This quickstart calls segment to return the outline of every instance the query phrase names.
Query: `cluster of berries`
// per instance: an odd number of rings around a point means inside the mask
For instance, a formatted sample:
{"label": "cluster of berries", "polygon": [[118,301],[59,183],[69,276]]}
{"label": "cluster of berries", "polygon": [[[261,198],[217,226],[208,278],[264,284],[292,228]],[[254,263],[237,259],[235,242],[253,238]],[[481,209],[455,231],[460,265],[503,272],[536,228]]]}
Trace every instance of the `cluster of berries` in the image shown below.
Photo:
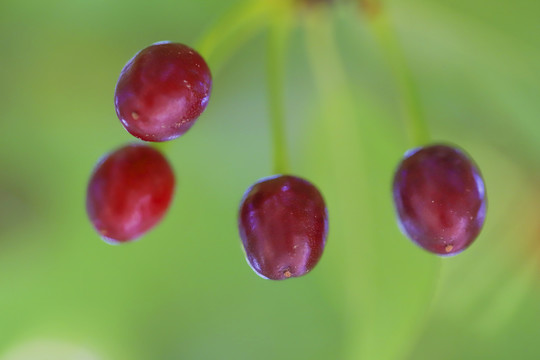
{"label": "cluster of berries", "polygon": [[[394,179],[393,194],[399,222],[405,234],[424,249],[440,255],[456,254],[468,247],[477,236],[484,222],[486,202],[483,180],[472,160],[460,150],[446,145],[433,145],[409,151],[399,166]],[[279,174],[258,181],[246,191],[239,208],[238,227],[248,262],[255,272],[265,278],[278,280],[305,275],[317,264],[323,253],[328,232],[328,215],[324,199],[318,189],[308,181],[295,176]],[[206,108],[212,87],[211,73],[204,59],[190,47],[178,43],[162,42],[151,45],[139,52],[126,64],[121,73],[115,90],[115,106],[118,117],[127,131],[135,137],[148,142],[160,142],[175,139],[186,132]],[[141,236],[160,222],[170,205],[174,193],[175,179],[173,170],[164,155],[153,147],[140,143],[125,146],[113,151],[98,163],[89,182],[86,203],[88,215],[95,228],[104,240],[113,244],[128,242]]]}
{"label": "cluster of berries", "polygon": [[[119,120],[128,132],[139,139],[150,142],[159,142],[175,139],[187,131],[206,108],[212,87],[212,79],[210,71],[204,59],[192,49],[182,44],[163,42],[151,45],[138,53],[123,67],[115,91],[115,107]],[[89,218],[98,232],[106,242],[115,244],[133,240],[141,236],[160,222],[169,207],[174,193],[175,179],[173,170],[165,157],[155,148],[141,143],[124,146],[109,154],[97,164],[88,186],[86,206]]]}

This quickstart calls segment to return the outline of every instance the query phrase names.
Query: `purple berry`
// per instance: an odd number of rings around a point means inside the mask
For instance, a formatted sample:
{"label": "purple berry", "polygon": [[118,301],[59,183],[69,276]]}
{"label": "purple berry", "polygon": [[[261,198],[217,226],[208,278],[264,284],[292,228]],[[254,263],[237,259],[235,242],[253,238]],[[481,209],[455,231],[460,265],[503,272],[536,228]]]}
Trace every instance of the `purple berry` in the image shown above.
{"label": "purple berry", "polygon": [[477,237],[483,225],[486,212],[486,196],[484,182],[478,169],[471,159],[463,152],[453,147],[442,145],[433,145],[412,150],[407,153],[396,171],[393,184],[393,197],[400,224],[403,231],[407,236],[422,248],[438,255],[455,255],[467,248]]}
{"label": "purple berry", "polygon": [[280,175],[261,180],[248,189],[240,205],[238,225],[240,234],[248,262],[255,272],[262,277],[274,280],[279,280],[306,275],[318,262],[324,249],[328,230],[327,212],[324,200],[317,188],[307,181],[297,177],[284,175]]}
{"label": "purple berry", "polygon": [[167,42],[162,42],[151,45],[139,52],[126,64],[121,73],[115,90],[115,104],[118,117],[127,131],[134,136],[143,140],[156,142],[172,140],[183,134],[191,127],[207,106],[212,86],[212,79],[210,71],[205,61],[196,51],[185,45]]}
{"label": "purple berry", "polygon": [[136,239],[154,227],[163,217],[170,205],[174,190],[175,180],[173,172],[169,164],[163,155],[154,148],[144,145],[128,145],[117,150],[108,155],[98,163],[88,184],[86,205],[88,215],[98,233],[109,243],[121,243]]}

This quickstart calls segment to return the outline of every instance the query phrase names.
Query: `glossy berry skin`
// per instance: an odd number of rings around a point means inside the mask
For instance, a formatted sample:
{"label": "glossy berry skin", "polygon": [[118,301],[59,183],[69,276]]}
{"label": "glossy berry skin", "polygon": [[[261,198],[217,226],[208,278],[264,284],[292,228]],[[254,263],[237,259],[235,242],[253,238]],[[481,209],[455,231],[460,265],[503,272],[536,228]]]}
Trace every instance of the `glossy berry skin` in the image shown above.
{"label": "glossy berry skin", "polygon": [[484,182],[478,169],[471,159],[462,151],[448,145],[433,145],[412,150],[408,152],[396,171],[393,184],[393,197],[400,224],[403,232],[418,245],[426,250],[439,255],[455,255],[467,248],[477,237],[483,225],[486,213],[486,196]]}
{"label": "glossy berry skin", "polygon": [[125,146],[111,153],[98,163],[88,184],[86,206],[88,215],[95,228],[105,241],[114,244],[121,243],[136,239],[158,224],[165,214],[171,202],[173,196],[175,181],[173,171],[164,156],[154,148],[142,144]]}
{"label": "glossy berry skin", "polygon": [[280,175],[263,179],[247,190],[240,206],[238,223],[240,235],[248,262],[255,272],[262,277],[274,280],[279,280],[301,276],[309,272],[319,262],[325,246],[328,229],[328,217],[324,200],[317,188],[307,181],[297,177],[285,175]]}
{"label": "glossy berry skin", "polygon": [[205,61],[196,51],[185,45],[176,43],[162,42],[151,45],[137,53],[123,68],[116,86],[115,95],[115,104],[117,116],[127,131],[137,138],[147,141],[160,142],[174,139],[185,133],[190,128],[205,109],[209,100],[212,84],[212,79],[210,71]]}

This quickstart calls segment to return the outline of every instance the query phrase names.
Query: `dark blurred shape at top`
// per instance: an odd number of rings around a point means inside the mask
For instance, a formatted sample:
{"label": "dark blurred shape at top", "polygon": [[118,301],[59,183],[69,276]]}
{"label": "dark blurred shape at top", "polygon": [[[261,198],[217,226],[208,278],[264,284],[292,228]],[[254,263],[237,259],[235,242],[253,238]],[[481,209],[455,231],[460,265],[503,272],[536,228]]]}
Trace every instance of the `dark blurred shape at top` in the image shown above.
{"label": "dark blurred shape at top", "polygon": [[366,15],[370,17],[374,17],[379,14],[381,10],[381,6],[382,6],[379,0],[359,0],[360,8],[364,11]]}
{"label": "dark blurred shape at top", "polygon": [[309,6],[320,5],[330,5],[336,2],[336,0],[297,0],[300,4]]}

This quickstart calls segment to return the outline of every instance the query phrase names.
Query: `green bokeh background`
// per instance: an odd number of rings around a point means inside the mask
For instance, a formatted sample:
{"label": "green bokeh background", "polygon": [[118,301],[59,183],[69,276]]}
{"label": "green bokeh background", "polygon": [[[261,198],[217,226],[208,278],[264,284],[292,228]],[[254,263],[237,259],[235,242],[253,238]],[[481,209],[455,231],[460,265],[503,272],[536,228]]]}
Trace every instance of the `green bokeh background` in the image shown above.
{"label": "green bokeh background", "polygon": [[354,3],[337,5],[320,16],[322,30],[332,22],[338,59],[319,51],[317,24],[302,28],[309,11],[297,15],[288,55],[285,95],[288,143],[293,171],[317,184],[327,199],[330,217],[330,234],[324,256],[315,270],[306,277],[276,283],[261,279],[246,264],[236,229],[236,208],[245,189],[257,179],[269,175],[272,170],[266,83],[266,30],[258,32],[215,66],[213,95],[207,110],[190,132],[167,147],[167,154],[176,171],[178,184],[173,205],[162,223],[138,242],[114,247],[101,241],[86,218],[84,201],[87,182],[95,162],[107,152],[133,140],[116,119],[112,98],[118,74],[125,62],[138,50],[161,39],[195,45],[204,34],[242,2],[238,1],[28,1],[0,0],[0,324],[0,360],[297,359],[540,359],[540,220],[540,24],[540,2],[531,0],[502,1],[460,0],[390,0],[385,2],[419,91],[420,101],[434,140],[459,144],[473,156],[484,174],[490,201],[486,226],[474,246],[456,257],[440,259],[420,250],[399,233],[393,214],[390,191],[392,172],[408,145],[393,77],[365,17]]}

